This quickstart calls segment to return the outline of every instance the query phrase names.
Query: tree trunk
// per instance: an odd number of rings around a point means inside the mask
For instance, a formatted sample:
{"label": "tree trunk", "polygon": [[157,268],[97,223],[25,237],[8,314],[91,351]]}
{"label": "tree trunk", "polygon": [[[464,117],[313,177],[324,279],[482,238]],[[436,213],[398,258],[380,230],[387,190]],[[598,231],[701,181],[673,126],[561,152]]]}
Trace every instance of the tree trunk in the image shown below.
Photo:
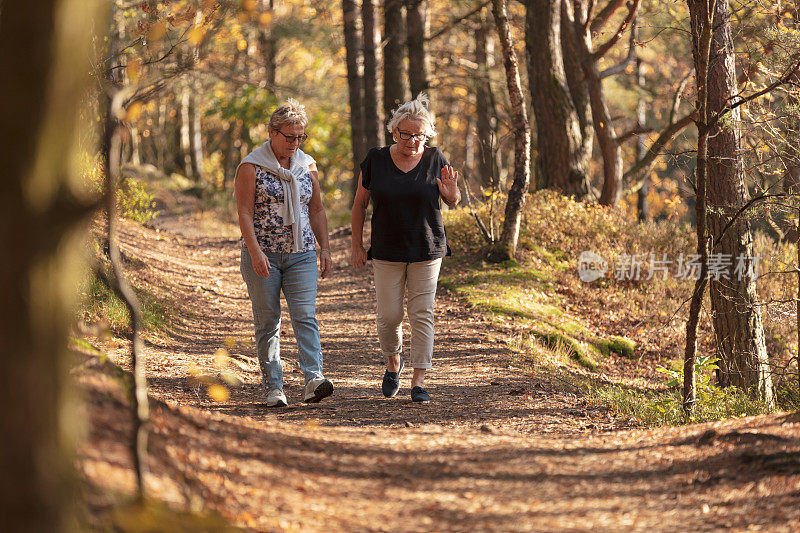
{"label": "tree trunk", "polygon": [[696,391],[695,366],[697,346],[697,331],[700,313],[707,283],[708,261],[707,220],[707,187],[708,131],[707,124],[709,115],[708,108],[708,63],[710,51],[711,35],[710,29],[712,20],[710,12],[700,12],[695,15],[707,21],[698,32],[693,31],[693,53],[695,62],[697,81],[697,101],[696,106],[698,113],[697,125],[698,135],[697,161],[695,175],[695,187],[696,191],[695,210],[697,245],[697,254],[700,259],[700,272],[695,284],[689,307],[689,314],[686,325],[686,333],[684,357],[683,409],[687,416],[691,416],[696,402]]}
{"label": "tree trunk", "polygon": [[[646,84],[646,80],[643,63],[640,57],[637,55],[635,63],[635,74],[639,93],[637,101],[637,114],[636,125],[637,129],[643,130],[646,123],[646,109],[647,107],[644,95]],[[640,223],[647,222],[650,218],[648,201],[649,185],[649,176],[644,176],[641,187],[637,194],[637,204],[638,220]],[[643,161],[647,151],[646,140],[646,135],[638,133],[636,141],[636,162]],[[639,18],[637,17],[631,30],[634,34],[634,40],[638,39]]]}
{"label": "tree trunk", "polygon": [[[700,54],[698,36],[702,34],[708,23],[707,11],[714,9],[706,87],[707,108],[703,110],[709,119],[698,127],[703,130],[706,124],[711,124],[708,133],[708,223],[713,245],[712,250],[721,259],[727,258],[734,264],[741,258],[751,258],[753,254],[753,240],[749,222],[746,217],[739,217],[720,240],[721,230],[748,198],[740,152],[739,126],[740,114],[737,108],[722,121],[711,121],[712,117],[721,111],[737,92],[728,0],[689,0],[695,67],[698,74],[704,67]],[[712,317],[720,360],[718,375],[720,386],[736,385],[770,404],[773,400],[773,391],[768,359],[765,346],[760,309],[757,305],[755,275],[751,268],[753,261],[747,261],[747,267],[737,272],[728,267],[725,278],[710,280]]]}
{"label": "tree trunk", "polygon": [[568,88],[562,55],[561,32],[561,0],[528,0],[526,14],[526,49],[530,91],[537,130],[538,164],[542,179],[536,188],[551,188],[583,200],[589,194],[588,162],[583,153],[583,142],[579,120]]}
{"label": "tree trunk", "polygon": [[362,6],[361,10],[362,16],[364,51],[364,138],[370,140],[380,147],[384,142],[383,129],[379,111],[381,87],[378,75],[378,66],[379,62],[378,51],[378,44],[380,40],[380,34],[376,12],[376,0],[362,0]]}
{"label": "tree trunk", "polygon": [[171,171],[186,175],[186,161],[184,156],[182,128],[183,124],[182,115],[182,91],[177,88],[173,94],[174,98],[174,114],[170,118],[170,135],[171,139],[170,146],[173,149],[168,151],[170,155],[169,160]]}
{"label": "tree trunk", "polygon": [[407,40],[409,64],[409,80],[412,99],[420,93],[428,90],[430,85],[428,74],[428,60],[425,48],[426,37],[428,32],[427,21],[427,0],[406,0]]}
{"label": "tree trunk", "polygon": [[[265,77],[264,81],[268,90],[274,94],[275,90],[277,65],[276,63],[277,41],[275,34],[274,27],[270,24],[265,26],[261,26],[259,30],[259,43],[265,67]],[[261,0],[261,9],[264,14],[274,15],[274,0]]]}
{"label": "tree trunk", "polygon": [[251,152],[251,148],[255,145],[250,134],[250,128],[248,124],[242,119],[240,137],[241,142],[239,148],[239,154],[243,157]]}
{"label": "tree trunk", "polygon": [[464,179],[460,182],[464,190],[464,194],[462,194],[462,202],[464,206],[469,207],[471,203],[471,194],[470,190],[474,180],[473,171],[475,167],[475,138],[474,131],[476,118],[474,114],[470,114],[467,118],[467,125],[465,129],[463,161],[464,169]]}
{"label": "tree trunk", "polygon": [[141,165],[141,154],[140,145],[141,145],[138,128],[132,126],[129,128],[129,132],[131,143],[130,161],[132,165],[137,166]]}
{"label": "tree trunk", "polygon": [[204,159],[201,114],[198,101],[198,95],[201,94],[201,87],[198,80],[192,83],[192,89],[189,94],[189,108],[188,108],[190,120],[190,156],[192,172],[192,176],[196,183],[201,183],[205,177],[204,164]]}
{"label": "tree trunk", "polygon": [[66,370],[67,325],[73,312],[82,273],[82,251],[89,206],[73,194],[71,185],[81,180],[65,162],[74,160],[77,147],[80,107],[75,104],[85,98],[91,65],[100,61],[93,56],[94,28],[108,28],[109,21],[100,15],[106,3],[71,0],[30,0],[26,2],[4,2],[0,19],[0,76],[4,81],[0,110],[4,131],[0,160],[5,178],[0,181],[0,217],[4,229],[0,234],[0,297],[4,307],[0,324],[0,397],[4,410],[0,425],[3,441],[0,452],[0,514],[5,531],[45,532],[74,529],[72,471],[72,446],[82,425],[75,412],[75,399],[67,387]]}
{"label": "tree trunk", "polygon": [[616,139],[617,136],[608,107],[608,103],[603,90],[601,77],[597,65],[593,60],[589,61],[587,55],[587,61],[583,64],[589,89],[594,127],[603,160],[603,183],[601,195],[599,201],[600,205],[614,206],[618,204],[622,194],[622,150]]}
{"label": "tree trunk", "polygon": [[522,213],[524,208],[530,180],[530,130],[525,102],[522,92],[518,64],[512,41],[506,8],[505,0],[492,0],[494,17],[502,46],[507,83],[513,114],[512,121],[515,138],[514,165],[514,176],[513,183],[508,193],[502,230],[499,242],[492,249],[490,259],[497,261],[512,259],[516,252]]}
{"label": "tree trunk", "polygon": [[584,19],[576,16],[572,2],[561,0],[561,36],[562,56],[566,80],[576,113],[581,133],[581,147],[578,153],[581,168],[589,169],[594,143],[594,125],[592,117],[590,99],[587,85],[581,64],[579,52],[581,48],[580,40],[584,38],[584,34],[580,34],[578,29]]}
{"label": "tree trunk", "polygon": [[491,86],[488,47],[491,26],[482,10],[475,33],[477,74],[475,83],[476,87],[476,128],[478,140],[477,146],[478,174],[480,178],[479,184],[486,189],[492,188],[493,184],[497,179],[495,151],[494,147],[496,138],[495,127],[497,121],[494,102],[494,97]]}
{"label": "tree trunk", "polygon": [[384,92],[383,104],[384,108],[384,115],[389,119],[393,111],[406,100],[405,78],[404,71],[404,47],[405,23],[403,11],[403,0],[384,0],[384,48],[383,52],[384,62],[383,88]]}
{"label": "tree trunk", "polygon": [[223,155],[223,181],[221,185],[221,189],[226,189],[228,181],[233,183],[235,177],[234,174],[239,162],[241,158],[237,150],[241,143],[238,139],[237,130],[241,130],[240,126],[241,120],[234,117],[229,123],[224,135],[224,142],[222,143]]}
{"label": "tree trunk", "polygon": [[169,142],[169,138],[167,134],[167,125],[168,123],[166,97],[158,101],[157,108],[158,112],[156,124],[157,124],[157,131],[151,131],[151,138],[153,141],[156,158],[156,164],[157,168],[167,174],[169,174],[166,167],[166,149]]}
{"label": "tree trunk", "polygon": [[185,176],[190,178],[194,178],[191,148],[191,124],[190,101],[190,92],[187,86],[181,90],[180,105],[180,150],[182,161],[182,171]]}
{"label": "tree trunk", "polygon": [[[233,183],[235,170],[241,158],[236,154],[236,146],[240,143],[236,130],[241,120],[236,117],[231,117],[224,130],[221,146],[222,154],[222,179],[219,185],[220,189],[225,189],[229,181]],[[239,62],[242,54],[238,47],[234,47],[234,54],[231,63],[230,75],[233,76],[237,75]]]}
{"label": "tree trunk", "polygon": [[364,131],[362,86],[363,82],[360,67],[361,38],[358,31],[356,23],[358,16],[354,0],[342,0],[346,54],[350,112],[350,121],[352,141],[353,165],[352,191],[356,190],[360,164],[366,154]]}

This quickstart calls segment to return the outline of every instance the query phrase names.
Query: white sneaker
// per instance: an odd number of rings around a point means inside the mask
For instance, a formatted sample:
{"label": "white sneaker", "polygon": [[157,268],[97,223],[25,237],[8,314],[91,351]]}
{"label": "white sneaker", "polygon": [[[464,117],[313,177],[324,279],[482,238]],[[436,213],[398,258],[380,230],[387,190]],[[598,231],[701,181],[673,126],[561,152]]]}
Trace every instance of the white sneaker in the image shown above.
{"label": "white sneaker", "polygon": [[283,407],[287,406],[287,400],[285,395],[282,389],[273,389],[268,392],[266,402],[267,407]]}
{"label": "white sneaker", "polygon": [[312,403],[316,403],[326,397],[330,396],[333,392],[333,386],[331,382],[323,377],[310,380],[306,385],[305,389],[304,402]]}

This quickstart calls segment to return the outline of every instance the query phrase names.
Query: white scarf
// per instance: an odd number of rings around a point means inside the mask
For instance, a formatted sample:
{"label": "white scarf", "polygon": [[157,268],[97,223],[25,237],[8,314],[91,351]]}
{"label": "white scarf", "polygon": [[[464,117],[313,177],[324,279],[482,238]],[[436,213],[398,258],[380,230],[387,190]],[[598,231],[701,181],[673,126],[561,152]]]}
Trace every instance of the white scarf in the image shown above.
{"label": "white scarf", "polygon": [[290,166],[288,170],[281,166],[272,150],[269,140],[244,158],[237,168],[245,163],[251,163],[262,167],[279,177],[283,189],[284,199],[282,214],[284,225],[293,227],[294,251],[299,252],[302,247],[302,238],[301,215],[300,196],[297,179],[303,176],[308,170],[308,166],[316,162],[313,158],[298,148],[290,161]]}

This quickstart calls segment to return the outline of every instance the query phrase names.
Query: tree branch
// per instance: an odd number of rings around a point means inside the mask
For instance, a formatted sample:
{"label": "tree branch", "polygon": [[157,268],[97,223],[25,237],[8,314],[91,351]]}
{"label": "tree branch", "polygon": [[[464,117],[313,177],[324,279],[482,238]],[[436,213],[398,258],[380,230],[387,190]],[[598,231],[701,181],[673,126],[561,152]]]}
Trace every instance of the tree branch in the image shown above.
{"label": "tree branch", "polygon": [[661,150],[676,134],[694,121],[694,111],[667,127],[650,147],[644,157],[631,168],[623,174],[623,183],[636,176],[636,181],[629,186],[623,194],[626,195],[638,191],[641,187],[644,181],[642,176],[648,172]]}
{"label": "tree branch", "polygon": [[675,120],[681,100],[682,95],[685,90],[687,84],[691,78],[692,71],[689,71],[684,77],[681,81],[673,97],[672,105],[670,110],[669,123],[673,123]]}
{"label": "tree branch", "polygon": [[491,0],[483,0],[477,7],[463,15],[454,17],[446,24],[435,33],[426,38],[425,41],[428,42],[438,38],[449,31],[455,26],[463,21],[480,12],[485,7],[491,3]]}
{"label": "tree branch", "polygon": [[630,33],[629,46],[629,50],[626,58],[619,63],[600,72],[600,77],[601,79],[624,72],[628,66],[635,62],[636,58],[635,41],[635,32],[631,31]]}
{"label": "tree branch", "polygon": [[487,244],[492,244],[493,241],[485,225],[474,208],[474,200],[469,184],[465,182],[464,187],[468,202],[467,202],[471,215],[472,215],[481,234]]}
{"label": "tree branch", "polygon": [[[586,26],[592,21],[592,13],[596,5],[595,0],[589,0],[585,15],[586,17],[585,23],[582,29],[584,31],[586,30]],[[610,2],[609,6],[612,3]]]}
{"label": "tree branch", "polygon": [[593,20],[591,18],[591,10],[594,5],[594,1],[590,2],[589,10],[587,12],[587,21],[592,21],[589,22],[591,34],[598,33],[614,14],[627,0],[610,0],[608,4],[601,10]]}
{"label": "tree branch", "polygon": [[777,194],[766,194],[758,196],[752,198],[742,206],[739,209],[725,225],[714,243],[712,247],[712,253],[716,248],[722,242],[723,238],[728,230],[739,217],[751,206],[757,202],[772,198],[787,197],[788,195],[784,193]]}
{"label": "tree branch", "polygon": [[649,133],[654,132],[653,128],[643,127],[637,127],[616,137],[615,140],[619,145],[632,137],[637,135]]}
{"label": "tree branch", "polygon": [[630,25],[637,13],[641,0],[633,0],[632,4],[629,8],[628,14],[615,33],[607,42],[599,47],[596,51],[592,53],[592,60],[597,61],[605,55],[619,40],[622,36],[626,28]]}
{"label": "tree branch", "polygon": [[800,59],[786,73],[774,82],[763,89],[746,97],[741,97],[737,95],[732,96],[731,99],[736,98],[741,98],[729,104],[713,116],[709,121],[706,127],[710,129],[714,127],[726,114],[743,105],[773,91],[778,87],[791,81],[791,79],[800,68]]}

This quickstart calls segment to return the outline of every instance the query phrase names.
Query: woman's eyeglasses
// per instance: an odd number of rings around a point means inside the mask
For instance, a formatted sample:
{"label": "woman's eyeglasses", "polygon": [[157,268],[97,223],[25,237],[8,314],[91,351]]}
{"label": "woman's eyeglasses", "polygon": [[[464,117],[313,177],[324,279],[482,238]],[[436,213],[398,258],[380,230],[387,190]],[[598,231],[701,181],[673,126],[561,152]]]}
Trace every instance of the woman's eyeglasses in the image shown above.
{"label": "woman's eyeglasses", "polygon": [[284,134],[281,130],[275,130],[279,133],[284,136],[284,137],[290,144],[295,142],[302,143],[307,140],[308,136],[307,134],[303,134],[298,136],[293,136]]}
{"label": "woman's eyeglasses", "polygon": [[414,134],[410,132],[405,132],[401,130],[397,129],[398,133],[400,139],[405,141],[413,139],[415,141],[422,142],[427,140],[428,136],[422,133],[418,134]]}

